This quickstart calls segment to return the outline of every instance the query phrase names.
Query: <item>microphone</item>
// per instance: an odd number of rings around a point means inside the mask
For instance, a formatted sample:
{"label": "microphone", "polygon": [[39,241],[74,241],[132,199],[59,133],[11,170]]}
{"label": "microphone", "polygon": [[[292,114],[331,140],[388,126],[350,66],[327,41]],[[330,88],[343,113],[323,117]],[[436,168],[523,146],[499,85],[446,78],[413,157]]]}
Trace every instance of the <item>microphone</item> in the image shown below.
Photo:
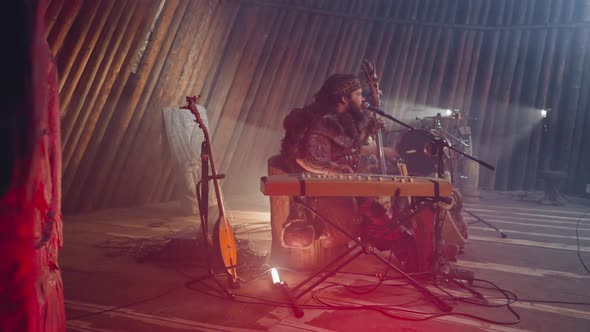
{"label": "microphone", "polygon": [[372,111],[380,115],[384,115],[387,114],[386,112],[374,106],[367,102],[364,102],[363,105],[364,108],[368,110]]}

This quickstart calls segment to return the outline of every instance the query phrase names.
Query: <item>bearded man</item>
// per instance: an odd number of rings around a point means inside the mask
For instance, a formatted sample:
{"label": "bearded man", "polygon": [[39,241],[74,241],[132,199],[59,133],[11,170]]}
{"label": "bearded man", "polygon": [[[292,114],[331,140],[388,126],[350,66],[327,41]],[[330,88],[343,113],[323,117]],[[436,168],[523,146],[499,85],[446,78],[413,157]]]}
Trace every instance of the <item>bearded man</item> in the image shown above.
{"label": "bearded man", "polygon": [[[328,77],[314,97],[314,102],[301,109],[292,110],[284,120],[285,136],[282,142],[281,154],[290,174],[308,172],[323,174],[338,174],[359,172],[361,157],[376,153],[376,145],[366,143],[368,133],[374,124],[369,116],[362,108],[364,100],[360,81],[355,75],[345,74],[334,74]],[[360,217],[363,222],[362,229],[363,239],[369,242],[378,249],[383,250],[393,249],[397,257],[411,270],[412,258],[415,254],[415,243],[409,232],[389,217],[387,209],[373,197],[356,197]],[[336,230],[330,227],[319,227],[323,247],[331,246],[338,235]],[[384,148],[385,156],[391,158],[396,155],[392,148]]]}

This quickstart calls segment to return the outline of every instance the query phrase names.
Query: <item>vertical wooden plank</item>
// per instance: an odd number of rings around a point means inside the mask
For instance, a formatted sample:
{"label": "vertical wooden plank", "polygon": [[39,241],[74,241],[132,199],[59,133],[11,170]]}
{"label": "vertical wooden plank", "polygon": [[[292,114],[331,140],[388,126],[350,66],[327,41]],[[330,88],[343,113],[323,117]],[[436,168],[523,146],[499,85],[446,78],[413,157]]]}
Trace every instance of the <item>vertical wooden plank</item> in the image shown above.
{"label": "vertical wooden plank", "polygon": [[[434,58],[434,66],[431,81],[428,90],[427,104],[437,107],[441,106],[445,102],[441,100],[441,96],[443,85],[453,50],[454,38],[455,33],[453,29],[447,28],[439,28],[444,35],[442,42],[442,47],[432,54]],[[458,2],[454,0],[453,6],[448,9],[448,14],[444,19],[451,22],[456,19],[458,8]]]}
{"label": "vertical wooden plank", "polygon": [[[77,25],[62,51],[58,57],[58,67],[60,71],[60,96],[62,111],[62,117],[69,114],[69,104],[74,93],[79,84],[84,84],[87,82],[80,82],[81,77],[87,66],[91,66],[94,60],[89,63],[90,56],[93,54],[97,43],[105,25],[111,14],[115,1],[107,0],[99,2],[86,2]],[[67,124],[70,120],[65,120],[63,124]],[[99,12],[103,14],[97,16]]]}
{"label": "vertical wooden plank", "polygon": [[[521,122],[521,113],[529,110],[521,104],[523,89],[524,76],[530,40],[530,30],[516,31],[515,36],[514,47],[517,53],[515,66],[509,93],[505,105],[506,113],[499,120],[498,136],[496,136],[496,141],[507,141],[502,155],[498,156],[495,188],[501,190],[513,189],[515,180],[513,176],[515,168],[511,167],[511,161],[520,156],[515,155],[517,146],[524,137],[532,132],[533,125],[527,121]],[[535,6],[535,2],[526,1],[523,5],[521,14],[522,24],[531,24],[534,18]]]}
{"label": "vertical wooden plank", "polygon": [[[259,45],[259,54],[255,55],[259,58],[256,63],[256,67],[252,68],[252,72],[248,76],[251,81],[248,85],[235,82],[232,89],[236,89],[235,85],[242,85],[242,89],[247,87],[247,91],[243,91],[239,101],[234,98],[233,93],[230,93],[230,99],[227,101],[235,104],[229,108],[238,112],[229,118],[235,119],[227,131],[227,124],[219,123],[223,130],[227,134],[224,139],[220,133],[216,134],[215,139],[220,149],[227,152],[218,155],[219,165],[228,170],[229,174],[234,165],[244,165],[248,158],[244,159],[239,159],[238,154],[240,157],[244,156],[238,152],[246,146],[255,146],[256,142],[246,138],[245,131],[250,130],[251,126],[258,126],[252,119],[250,112],[255,112],[260,115],[264,116],[266,112],[253,103],[257,94],[260,90],[266,67],[269,65],[269,59],[272,53],[273,47],[278,37],[280,38],[279,29],[274,29],[282,20],[285,16],[285,11],[280,11],[274,9],[265,15],[275,18],[267,25],[263,25],[263,32],[258,32],[254,34],[265,34],[264,39]],[[317,21],[313,21],[308,25],[315,34],[319,25]],[[293,81],[298,82],[296,75],[292,77]],[[302,62],[305,57],[305,55],[299,58]],[[219,140],[220,136],[225,142]],[[283,110],[277,110],[278,113]],[[225,114],[222,120],[225,120]]]}
{"label": "vertical wooden plank", "polygon": [[[187,94],[185,92],[189,87],[193,72],[193,67],[196,60],[202,49],[202,42],[206,35],[219,4],[218,0],[208,0],[206,1],[199,1],[197,11],[199,14],[192,18],[197,21],[187,37],[188,42],[191,46],[186,57],[184,68],[180,73],[178,79],[178,83],[174,89],[174,94],[171,95],[171,105],[186,105],[185,98]],[[173,183],[169,185],[176,185],[178,181],[178,172],[183,170],[178,168],[169,148],[163,122],[160,132],[163,136],[162,155],[162,162],[158,163],[153,173],[159,179],[171,179]],[[149,203],[158,201],[164,194],[167,190],[168,183],[164,182],[159,185],[154,182],[147,192],[148,194],[144,200]]]}
{"label": "vertical wooden plank", "polygon": [[[215,151],[226,152],[217,154],[217,166],[221,169],[226,169],[226,161],[232,152],[227,149],[232,135],[237,129],[241,108],[249,90],[252,79],[258,66],[264,46],[269,36],[269,32],[274,20],[267,20],[263,23],[257,24],[247,24],[248,20],[256,21],[261,17],[271,17],[274,9],[249,7],[244,9],[244,24],[253,26],[252,30],[243,31],[244,35],[236,32],[234,39],[236,49],[228,50],[229,54],[237,52],[241,56],[224,63],[233,67],[235,60],[235,68],[231,72],[223,71],[219,74],[233,76],[231,80],[227,78],[228,83],[225,100],[221,100],[222,96],[217,94],[210,102],[213,110],[218,109],[224,112],[215,112],[215,116],[210,118],[215,123],[214,139],[213,146]],[[241,25],[240,20],[236,24]]]}
{"label": "vertical wooden plank", "polygon": [[[389,25],[383,22],[376,21],[371,23],[371,28],[365,39],[367,39],[367,49],[364,56],[375,65],[376,69],[379,73],[382,71],[386,55],[386,51],[390,45],[391,37]],[[373,10],[370,14],[371,17],[382,18],[380,17],[387,18],[390,14],[393,7],[393,1],[389,1],[382,3],[379,1],[374,1],[375,6]]]}
{"label": "vertical wooden plank", "polygon": [[[99,150],[104,138],[105,132],[131,71],[132,62],[135,58],[140,46],[142,45],[153,16],[160,1],[145,1],[135,4],[134,10],[128,10],[125,20],[121,22],[121,35],[112,47],[112,57],[108,63],[108,69],[103,72],[103,82],[93,99],[83,108],[101,110],[89,113],[83,126],[84,130],[73,133],[79,137],[74,153],[70,156],[68,172],[75,172],[76,181],[81,185],[77,186],[79,192],[85,187],[94,187],[87,180],[89,174],[94,173],[97,165],[102,163],[104,155]],[[85,204],[96,204],[91,199],[85,199]],[[73,197],[82,197],[82,195],[74,193]]]}
{"label": "vertical wooden plank", "polygon": [[461,69],[465,56],[465,47],[466,37],[467,31],[462,29],[454,32],[457,41],[456,45],[454,49],[454,57],[452,63],[452,68],[449,74],[449,88],[445,104],[449,108],[458,108],[459,102],[455,100],[458,87]]}
{"label": "vertical wooden plank", "polygon": [[48,36],[48,44],[50,45],[51,51],[53,55],[57,55],[62,47],[65,39],[70,29],[74,23],[83,4],[83,0],[70,0],[65,2],[63,7],[57,20],[53,24],[57,28],[52,29]]}
{"label": "vertical wooden plank", "polygon": [[[264,67],[259,69],[257,74],[259,83],[249,112],[245,116],[245,121],[247,125],[247,129],[244,134],[240,137],[240,142],[232,152],[232,158],[233,162],[229,165],[230,169],[237,170],[236,174],[244,174],[243,164],[253,159],[251,154],[252,149],[246,147],[256,147],[261,140],[255,138],[264,130],[268,130],[264,125],[264,118],[271,112],[279,112],[283,111],[279,109],[271,111],[267,106],[274,86],[278,84],[283,59],[287,50],[288,41],[281,37],[292,31],[296,16],[292,13],[288,16],[288,11],[284,10],[274,9],[273,16],[277,18],[273,23],[270,30],[274,32],[269,38],[262,54],[266,57],[263,61]],[[232,189],[244,189],[243,183],[233,183]]]}
{"label": "vertical wooden plank", "polygon": [[[195,47],[190,53],[189,59],[186,66],[190,68],[182,72],[188,79],[181,78],[180,81],[188,83],[178,87],[178,92],[177,101],[173,104],[178,105],[185,105],[185,96],[200,94],[201,88],[204,83],[207,71],[215,71],[220,62],[220,54],[226,42],[227,35],[227,31],[231,29],[235,16],[237,5],[229,3],[222,3],[218,1],[207,1],[209,13],[205,15],[206,20],[202,23],[201,27],[192,42]],[[174,194],[179,191],[174,189],[178,187],[178,177],[171,173],[179,171],[170,166],[168,169],[164,169],[162,177],[168,177],[173,181],[160,188],[151,195],[148,200],[156,200],[162,195]]]}
{"label": "vertical wooden plank", "polygon": [[[192,28],[187,38],[193,46],[189,51],[185,61],[185,67],[191,69],[181,71],[178,84],[175,89],[175,94],[170,97],[174,105],[185,105],[185,101],[186,91],[193,73],[193,64],[202,47],[198,42],[204,39],[208,28],[218,5],[218,1],[202,1],[197,4],[199,8],[200,17],[198,18],[199,24]],[[154,176],[166,178],[172,177],[172,174],[175,170],[174,166],[175,164],[171,157],[164,163],[157,164],[152,173]],[[139,198],[148,202],[162,195],[162,191],[166,190],[164,186],[159,188],[151,188],[146,192],[150,194],[144,198]],[[168,145],[164,144],[161,153],[167,154]],[[214,153],[216,164],[218,168],[218,154]]]}
{"label": "vertical wooden plank", "polygon": [[[586,185],[590,183],[590,170],[588,166],[590,163],[590,152],[588,151],[587,144],[590,140],[590,130],[586,130],[590,127],[590,115],[588,111],[590,104],[590,94],[584,94],[581,99],[578,108],[578,115],[576,118],[576,123],[573,153],[574,157],[570,163],[568,182],[569,191],[576,194],[586,194]],[[585,63],[584,78],[582,86],[582,91],[590,91],[590,52],[587,50]],[[588,10],[588,4],[586,4]]]}
{"label": "vertical wooden plank", "polygon": [[[391,108],[394,116],[398,116],[402,113],[400,109],[403,107],[403,99],[400,95],[400,91],[407,82],[406,78],[404,74],[408,65],[408,61],[411,45],[414,41],[413,38],[416,28],[413,24],[403,26],[401,33],[402,37],[400,43],[401,47],[399,47],[401,50],[395,58],[396,62],[393,66],[394,70],[393,75],[394,79],[391,85],[390,91],[386,94],[394,104]],[[419,2],[419,1],[406,3],[407,9],[408,11],[401,16],[410,19],[415,19],[417,14]]]}
{"label": "vertical wooden plank", "polygon": [[[352,33],[347,39],[350,40],[350,44],[345,48],[346,53],[341,56],[347,60],[343,69],[342,72],[356,73],[360,72],[363,59],[365,56],[371,30],[374,23],[358,20],[360,21],[354,23]],[[371,12],[375,12],[376,1],[370,2],[368,5],[366,1],[358,1],[353,9],[352,14],[357,13],[362,16],[369,16]]]}
{"label": "vertical wooden plank", "polygon": [[[474,40],[474,49],[471,58],[472,60],[470,64],[467,80],[467,86],[465,92],[465,100],[462,106],[462,114],[467,123],[472,122],[471,115],[473,100],[475,96],[475,89],[479,63],[481,56],[481,50],[484,38],[486,34],[481,31],[472,31],[471,35]],[[480,23],[481,24],[488,24],[491,2],[483,0],[484,2],[481,9],[473,13],[474,14],[469,22],[472,24]],[[481,16],[481,21],[477,18]]]}
{"label": "vertical wooden plank", "polygon": [[[296,72],[300,69],[298,61],[299,56],[298,51],[303,47],[305,33],[303,28],[310,18],[309,15],[304,14],[304,18],[302,21],[301,13],[295,13],[289,12],[287,16],[290,23],[285,27],[292,32],[289,42],[281,42],[279,51],[282,53],[277,75],[274,82],[271,93],[264,107],[268,110],[278,110],[267,112],[259,125],[259,128],[265,128],[256,134],[256,142],[264,144],[258,149],[251,151],[249,155],[250,160],[255,161],[244,166],[245,174],[258,174],[265,171],[264,165],[268,157],[268,152],[269,144],[277,143],[276,135],[281,132],[282,117],[280,115],[285,104],[283,98],[287,98],[286,103],[289,103],[289,94],[272,93],[274,91],[282,91],[286,92],[290,90],[292,82],[290,78]],[[246,183],[254,184],[257,178],[251,175]]]}
{"label": "vertical wooden plank", "polygon": [[62,9],[63,9],[65,0],[52,0],[48,5],[45,15],[45,37],[48,38],[59,16]]}
{"label": "vertical wooden plank", "polygon": [[211,91],[211,85],[212,79],[209,79],[209,84],[207,84],[207,79],[213,77],[218,71],[220,67],[223,52],[232,29],[238,12],[239,6],[226,2],[219,2],[217,6],[207,33],[201,45],[201,51],[192,71],[190,80],[191,84],[187,88],[183,95],[202,95],[202,102],[207,103],[208,99],[209,91]]}
{"label": "vertical wooden plank", "polygon": [[[407,83],[408,91],[407,95],[404,99],[408,105],[416,105],[416,96],[422,91],[424,91],[429,88],[427,82],[423,79],[423,75],[427,75],[428,70],[428,66],[425,65],[426,58],[430,53],[429,48],[432,43],[431,41],[433,37],[436,37],[433,27],[424,27],[423,30],[424,36],[417,42],[416,51],[417,53],[415,57],[415,69]],[[444,15],[445,11],[440,8],[440,3],[431,3],[425,11],[425,15],[424,19],[429,22],[435,21],[437,15]],[[402,110],[402,114],[407,113],[407,108]]]}
{"label": "vertical wooden plank", "polygon": [[[334,51],[339,28],[343,20],[339,18],[318,16],[311,20],[322,20],[324,29],[320,29],[321,36],[318,40],[317,52],[310,50],[312,65],[304,65],[302,69],[292,69],[294,73],[293,80],[298,87],[287,89],[293,92],[278,107],[266,106],[270,101],[270,91],[280,91],[284,89],[277,87],[283,76],[288,75],[280,72],[281,60],[288,44],[282,40],[273,48],[273,52],[270,56],[272,60],[265,69],[268,73],[264,75],[255,100],[253,104],[258,112],[249,112],[246,118],[247,122],[251,124],[240,141],[244,144],[236,149],[233,166],[242,165],[254,159],[258,161],[251,168],[253,173],[247,181],[231,187],[242,190],[257,181],[258,176],[266,174],[265,162],[268,156],[278,152],[278,144],[282,135],[282,120],[285,114],[294,106],[301,107],[309,91],[314,91],[321,83],[327,74],[330,63],[321,59],[328,59]],[[244,149],[243,146],[255,146],[263,141],[265,146],[258,148],[265,152],[259,157],[253,158],[248,149]],[[293,99],[301,89],[300,98]],[[308,56],[304,55],[294,55],[304,59]],[[309,68],[306,74],[301,73]],[[270,113],[265,110],[274,109]],[[276,138],[268,139],[269,135]],[[300,48],[293,46],[295,50]],[[272,117],[267,116],[273,113]],[[259,112],[261,107],[263,112]],[[318,67],[321,63],[322,67]]]}
{"label": "vertical wooden plank", "polygon": [[[577,194],[586,194],[586,190],[585,185],[590,183],[590,173],[588,159],[590,155],[586,146],[588,140],[584,140],[584,132],[588,131],[590,120],[590,115],[588,111],[590,104],[590,94],[584,93],[579,95],[579,99],[576,105],[577,110],[575,116],[575,127],[572,134],[571,152],[569,156],[570,160],[568,170],[568,176],[567,187],[570,192]],[[580,85],[580,91],[590,91],[590,50],[588,47],[588,41],[586,41],[585,51],[582,55],[584,58],[584,65],[581,69],[582,73],[582,77]],[[582,20],[586,22],[590,21],[590,1],[585,1]],[[579,32],[583,34],[588,34],[587,29]]]}
{"label": "vertical wooden plank", "polygon": [[[107,71],[109,59],[111,56],[109,46],[120,18],[124,11],[126,4],[121,2],[119,7],[114,8],[113,14],[110,18],[106,28],[101,35],[96,47],[93,51],[93,55],[89,65],[84,68],[84,72],[81,78],[81,83],[75,90],[76,98],[68,111],[63,118],[62,124],[63,152],[63,168],[68,169],[69,160],[74,150],[78,137],[74,136],[70,137],[75,128],[83,126],[84,119],[91,112],[95,112],[96,110],[84,108],[87,98],[94,99],[102,83],[101,77],[103,72]],[[63,181],[64,192],[64,196],[68,197],[69,186],[73,179],[69,177]]]}
{"label": "vertical wooden plank", "polygon": [[[557,170],[558,164],[559,151],[562,147],[558,143],[560,129],[560,124],[564,115],[567,110],[562,105],[562,97],[565,84],[562,84],[566,69],[566,65],[570,57],[569,51],[574,34],[573,30],[568,29],[559,32],[558,46],[556,50],[555,57],[554,77],[551,77],[551,85],[553,88],[550,95],[549,106],[552,112],[549,118],[549,129],[546,135],[547,140],[545,146],[545,154],[543,162],[543,168]],[[567,22],[571,21],[577,9],[574,2],[565,2],[570,7],[566,9],[565,18]]]}
{"label": "vertical wooden plank", "polygon": [[[417,91],[414,103],[419,108],[427,104],[427,97],[432,88],[432,84],[435,79],[433,76],[435,63],[436,61],[438,66],[444,67],[444,61],[436,55],[439,51],[441,36],[445,30],[441,28],[432,28],[432,41],[427,44],[428,49],[426,51],[424,63],[422,64],[423,68],[422,72],[418,79],[421,84],[419,91]],[[456,9],[446,5],[439,9],[435,19],[432,21],[443,22],[447,19],[449,11],[453,12]],[[453,3],[457,5],[457,2]]]}
{"label": "vertical wooden plank", "polygon": [[[554,55],[558,36],[558,30],[549,30],[546,44],[542,51],[542,63],[540,68],[538,92],[537,98],[538,102],[534,105],[541,109],[547,108],[548,91],[554,59]],[[541,152],[545,135],[542,127],[538,126],[533,132],[531,140],[532,142],[529,152],[529,158],[527,162],[528,170],[526,177],[525,187],[530,188],[535,188],[539,180],[537,176],[540,164],[542,164],[544,156]],[[566,9],[563,3],[552,2],[551,10],[546,22],[554,23],[558,21]]]}
{"label": "vertical wooden plank", "polygon": [[[491,150],[488,161],[493,165],[499,166],[497,170],[490,175],[489,180],[489,187],[493,188],[497,188],[496,184],[500,190],[505,190],[506,186],[496,182],[496,175],[509,172],[506,162],[509,157],[508,151],[510,151],[514,143],[512,138],[506,130],[506,120],[511,94],[514,90],[515,79],[515,75],[518,71],[516,65],[521,48],[522,30],[518,30],[508,32],[506,43],[507,47],[506,57],[501,75],[498,80],[498,91],[496,99],[497,100],[490,126],[494,129],[489,134],[488,144],[499,147]],[[513,4],[513,10],[514,22],[519,25],[524,25],[529,1],[519,1]]]}
{"label": "vertical wooden plank", "polygon": [[92,137],[97,119],[103,111],[104,100],[108,95],[110,88],[120,69],[120,63],[124,57],[125,53],[118,51],[123,39],[124,33],[136,11],[136,2],[129,2],[126,6],[122,7],[121,15],[115,27],[115,24],[110,32],[112,34],[105,46],[106,51],[104,56],[101,60],[95,75],[92,78],[92,84],[89,90],[76,106],[80,108],[74,108],[75,113],[79,114],[76,118],[75,125],[68,128],[70,130],[65,132],[65,136],[68,141],[68,148],[63,157],[63,166],[66,172],[76,172],[80,161],[81,155],[85,149],[89,139]]}
{"label": "vertical wooden plank", "polygon": [[[399,29],[399,25],[388,23],[390,22],[380,22],[376,25],[382,31],[375,47],[375,55],[367,55],[368,59],[374,62],[380,78],[380,86],[383,91],[389,91],[390,82],[393,79],[390,71],[392,58],[396,56],[390,52],[392,47],[398,48],[394,45],[394,41],[396,33]],[[387,9],[385,16],[385,18],[393,18],[399,14],[401,3],[400,1],[386,1]],[[387,96],[383,96],[382,102],[387,106]]]}
{"label": "vertical wooden plank", "polygon": [[[131,135],[135,133],[138,125],[138,113],[142,113],[145,108],[147,91],[151,91],[164,62],[172,41],[188,2],[180,3],[180,0],[167,0],[153,31],[141,62],[138,67],[136,74],[131,76],[127,82],[117,107],[117,111],[109,129],[110,141],[104,152],[102,164],[95,174],[97,192],[107,192],[107,197],[114,196],[112,189],[108,190],[106,188],[116,188],[116,184],[120,181],[119,176],[124,172],[120,165],[126,160],[125,156],[129,154]],[[118,168],[113,169],[116,162],[120,163]],[[105,197],[106,202],[109,199]],[[137,105],[144,105],[143,107]]]}
{"label": "vertical wooden plank", "polygon": [[[150,187],[160,175],[161,163],[171,164],[171,160],[162,160],[164,138],[162,134],[163,126],[161,113],[163,108],[176,105],[177,101],[173,100],[176,94],[175,87],[178,83],[178,77],[184,66],[187,54],[191,47],[187,38],[192,32],[198,21],[192,19],[192,13],[197,12],[198,2],[194,1],[187,1],[185,7],[176,9],[179,15],[175,20],[174,30],[169,30],[169,36],[171,43],[160,51],[160,57],[142,98],[136,109],[136,114],[132,121],[138,121],[133,134],[126,143],[128,147],[128,154],[123,160],[123,166],[117,174],[121,182],[112,184],[119,188],[118,196],[113,200],[125,204],[136,204],[140,202],[144,202]],[[152,166],[148,170],[143,166],[148,164]],[[149,178],[155,180],[145,181]]]}
{"label": "vertical wooden plank", "polygon": [[[413,75],[415,75],[417,58],[418,58],[418,50],[424,39],[427,38],[427,28],[424,26],[417,25],[410,29],[411,33],[406,46],[408,50],[407,56],[404,58],[402,74],[400,76],[401,78],[400,85],[395,95],[396,105],[394,108],[395,115],[401,116],[407,108],[412,102],[408,98],[408,94],[410,90]],[[424,20],[427,13],[427,11],[418,10],[417,20]],[[425,0],[422,0],[418,3],[423,5]]]}
{"label": "vertical wooden plank", "polygon": [[[475,151],[484,161],[488,156],[487,150],[485,144],[487,143],[484,138],[484,123],[489,119],[486,119],[487,114],[486,110],[490,108],[488,104],[489,102],[491,91],[494,91],[491,86],[494,79],[494,75],[498,50],[498,45],[500,41],[501,32],[495,31],[488,34],[488,43],[490,47],[486,61],[480,64],[484,67],[479,94],[481,95],[478,110],[478,115],[479,120],[476,124],[474,134]],[[506,7],[506,1],[501,1],[498,11],[497,17],[493,18],[497,24],[501,23],[505,12],[510,11]],[[485,172],[480,172],[480,184],[484,178],[489,176],[491,174]],[[484,184],[489,186],[489,181]],[[492,104],[494,102],[493,98],[491,102]]]}
{"label": "vertical wooden plank", "polygon": [[[383,52],[386,54],[383,64],[376,69],[382,68],[380,86],[383,91],[382,108],[392,113],[395,101],[394,97],[392,95],[394,82],[397,77],[396,73],[399,67],[398,63],[401,61],[400,56],[400,50],[403,50],[400,45],[405,37],[406,26],[401,24],[390,24],[388,30],[391,36],[388,48],[383,48]],[[392,10],[390,17],[394,20],[399,19],[403,14],[402,1],[397,1],[395,6]]]}
{"label": "vertical wooden plank", "polygon": [[[571,61],[568,61],[569,72],[568,79],[563,86],[566,97],[564,108],[559,111],[563,111],[562,121],[562,130],[559,139],[560,147],[557,151],[556,156],[557,161],[556,168],[559,170],[566,170],[570,169],[569,161],[572,156],[579,153],[573,149],[573,136],[576,125],[577,112],[576,111],[579,105],[579,101],[582,91],[588,94],[588,90],[581,90],[583,71],[589,44],[589,28],[573,30],[573,44],[569,53]],[[590,9],[586,8],[584,21],[590,22]],[[571,173],[569,177],[573,177]]]}
{"label": "vertical wooden plank", "polygon": [[[164,144],[162,108],[178,104],[178,92],[176,88],[180,85],[178,80],[183,70],[189,53],[192,47],[191,40],[194,33],[200,24],[199,20],[194,18],[193,13],[200,13],[200,8],[203,3],[198,1],[191,1],[183,18],[182,22],[173,42],[171,50],[167,57],[164,67],[152,94],[142,121],[143,123],[139,130],[133,145],[137,147],[129,156],[133,162],[128,169],[126,182],[131,189],[126,193],[124,201],[145,201],[150,193],[151,187],[154,183],[153,181],[145,181],[145,179],[160,177],[163,166],[172,167],[172,160],[162,160],[163,151],[168,148]],[[149,164],[153,166],[148,168],[143,166]]]}

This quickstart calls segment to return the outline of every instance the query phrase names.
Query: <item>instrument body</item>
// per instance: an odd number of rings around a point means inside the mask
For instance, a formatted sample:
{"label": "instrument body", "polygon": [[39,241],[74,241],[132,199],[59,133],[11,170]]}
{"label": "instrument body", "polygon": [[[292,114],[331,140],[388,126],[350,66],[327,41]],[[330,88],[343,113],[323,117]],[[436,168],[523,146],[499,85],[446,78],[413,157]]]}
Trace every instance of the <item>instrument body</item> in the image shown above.
{"label": "instrument body", "polygon": [[393,196],[399,188],[399,195],[404,197],[408,196],[421,197],[449,197],[452,193],[452,186],[448,180],[437,178],[414,177],[367,174],[351,174],[325,175],[306,173],[302,174],[286,174],[261,177],[261,192],[267,196],[274,196],[278,195],[293,196]]}
{"label": "instrument body", "polygon": [[[228,274],[229,280],[232,285],[237,285],[238,281],[237,270],[237,249],[235,236],[230,223],[226,216],[219,181],[219,177],[215,167],[211,146],[211,142],[208,131],[197,109],[196,105],[200,97],[195,96],[191,97],[187,96],[186,99],[189,105],[180,108],[190,110],[195,117],[195,121],[198,123],[204,134],[205,143],[209,156],[209,160],[211,172],[211,177],[213,181],[217,201],[219,209],[219,215],[214,228],[214,241],[218,246],[220,250],[220,255],[224,265]],[[207,181],[210,179],[202,179],[202,181]],[[208,199],[206,197],[202,199]]]}

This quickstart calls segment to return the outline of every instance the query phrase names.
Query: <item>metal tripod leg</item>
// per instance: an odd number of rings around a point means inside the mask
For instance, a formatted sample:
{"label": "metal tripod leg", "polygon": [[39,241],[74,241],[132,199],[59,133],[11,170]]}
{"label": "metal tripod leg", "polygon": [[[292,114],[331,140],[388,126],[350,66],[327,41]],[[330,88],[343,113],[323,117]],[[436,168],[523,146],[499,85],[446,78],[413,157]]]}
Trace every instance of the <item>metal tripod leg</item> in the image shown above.
{"label": "metal tripod leg", "polygon": [[[305,280],[299,285],[295,287],[296,292],[305,284],[326,271],[325,270],[335,266],[335,267],[319,280],[310,285],[296,294],[295,297],[299,298],[333,275],[339,270],[351,262],[363,253],[367,252],[372,254],[384,263],[404,277],[407,281],[425,296],[429,300],[440,309],[445,312],[452,312],[452,307],[413,278],[401,270],[401,269],[373,251],[372,247],[361,240],[354,237],[339,226],[312,208],[301,199],[296,196],[295,201],[308,210],[323,220],[355,242],[355,245],[332,261],[319,271]],[[340,264],[336,264],[359,247],[363,249],[355,253]]]}
{"label": "metal tripod leg", "polygon": [[500,234],[502,238],[507,238],[507,235],[500,229],[488,222],[471,212],[465,209],[462,209],[463,212],[465,212],[470,215],[476,219],[476,221],[470,222],[467,224],[470,225],[479,222],[483,223],[489,227],[493,229]]}

